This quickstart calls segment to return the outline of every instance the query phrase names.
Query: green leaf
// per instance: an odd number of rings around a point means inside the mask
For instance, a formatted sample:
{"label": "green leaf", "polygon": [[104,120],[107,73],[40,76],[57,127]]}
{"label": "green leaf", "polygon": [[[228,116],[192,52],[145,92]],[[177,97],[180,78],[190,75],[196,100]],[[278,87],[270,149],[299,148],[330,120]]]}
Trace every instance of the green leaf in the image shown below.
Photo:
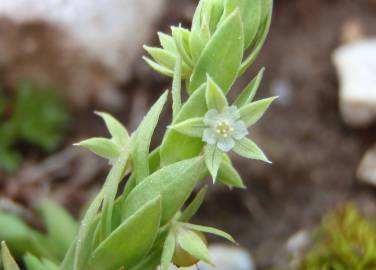
{"label": "green leaf", "polygon": [[203,241],[197,234],[190,230],[180,229],[177,235],[177,241],[182,248],[194,257],[200,260],[210,264],[210,259],[208,249],[206,245]]}
{"label": "green leaf", "polygon": [[237,108],[241,108],[249,103],[253,101],[254,98],[261,83],[264,73],[265,69],[263,68],[262,68],[255,78],[250,82],[238,97],[235,102],[234,104]]}
{"label": "green leaf", "polygon": [[42,215],[47,229],[49,242],[50,242],[58,257],[60,258],[64,257],[65,254],[68,249],[76,236],[78,229],[78,224],[68,212],[60,206],[53,202],[49,200],[43,200],[39,203],[38,208]]}
{"label": "green leaf", "polygon": [[179,26],[180,27],[171,27],[172,35],[175,41],[176,46],[179,53],[184,61],[183,62],[187,64],[189,68],[188,69],[189,72],[185,78],[190,76],[192,71],[191,68],[193,66],[193,62],[192,62],[190,49],[189,45],[190,33],[188,30],[183,28]]}
{"label": "green leaf", "polygon": [[9,250],[4,241],[1,244],[2,257],[2,261],[4,269],[5,270],[20,270],[17,264],[11,254]]}
{"label": "green leaf", "polygon": [[144,45],[144,49],[150,54],[155,61],[161,65],[173,70],[176,62],[176,56],[172,53],[166,50],[160,48],[152,47],[151,47]]}
{"label": "green leaf", "polygon": [[123,220],[127,219],[130,216],[137,211],[140,206],[153,199],[159,196],[162,196],[162,217],[161,224],[163,225],[171,219],[183,205],[199,180],[205,175],[206,171],[203,165],[202,157],[181,161],[165,167],[157,171],[145,179],[143,182],[136,186],[123,203]]}
{"label": "green leaf", "polygon": [[231,161],[227,155],[224,155],[219,169],[217,178],[219,182],[231,188],[233,187],[242,189],[246,188],[241,177],[237,171],[233,166]]}
{"label": "green leaf", "polygon": [[223,92],[220,88],[212,79],[208,74],[207,78],[206,97],[206,101],[208,109],[215,109],[220,112],[226,107],[228,106],[228,103],[226,97]]}
{"label": "green leaf", "polygon": [[262,7],[262,19],[258,34],[257,33],[256,39],[257,41],[250,54],[242,63],[239,70],[239,74],[238,75],[240,76],[253,64],[260,52],[265,42],[270,29],[272,19],[273,7],[273,0],[263,0],[261,1]]}
{"label": "green leaf", "polygon": [[158,36],[162,47],[166,50],[173,53],[177,53],[177,49],[174,38],[171,36],[161,32],[158,32]]}
{"label": "green leaf", "polygon": [[189,84],[189,93],[193,93],[195,91],[205,82],[208,73],[226,94],[234,82],[237,76],[243,54],[243,42],[244,36],[242,23],[239,11],[237,10],[230,15],[219,27],[202,52],[193,71]]}
{"label": "green leaf", "polygon": [[176,240],[175,239],[175,235],[174,231],[170,231],[165,241],[163,246],[163,250],[161,260],[161,270],[169,270],[170,265],[174,254],[175,248],[175,244]]}
{"label": "green leaf", "polygon": [[24,260],[28,270],[51,270],[45,266],[38,258],[30,254],[26,254],[28,255],[24,256]]}
{"label": "green leaf", "polygon": [[277,97],[272,97],[264,99],[248,104],[239,109],[240,116],[240,119],[245,123],[247,127],[254,125],[264,114],[267,110],[271,104]]}
{"label": "green leaf", "polygon": [[143,57],[144,61],[154,70],[159,73],[169,77],[173,77],[174,71],[170,69],[158,63],[157,63],[146,57]]}
{"label": "green leaf", "polygon": [[83,147],[103,158],[107,159],[111,161],[117,159],[121,151],[118,145],[115,144],[112,140],[104,138],[91,138],[80,142],[76,144],[75,145]]}
{"label": "green leaf", "polygon": [[[182,134],[170,128],[166,133],[160,149],[161,165],[168,165],[181,160],[192,158],[198,155],[202,149],[203,143],[201,139],[188,136]],[[196,117],[202,117],[207,111],[207,107],[205,101],[205,91],[206,87],[204,85],[192,95],[182,107],[180,112],[173,123],[173,124],[177,124],[185,120]],[[175,147],[177,142],[179,143],[179,147]]]}
{"label": "green leaf", "polygon": [[181,74],[182,60],[180,55],[179,54],[176,58],[176,62],[175,67],[173,81],[172,86],[172,90],[173,110],[173,119],[175,119],[181,108],[181,102],[182,104],[181,95]]}
{"label": "green leaf", "polygon": [[223,152],[218,149],[216,145],[217,144],[211,145],[206,145],[205,148],[205,162],[208,169],[212,177],[214,184],[216,180],[219,168],[220,165],[222,160]]}
{"label": "green leaf", "polygon": [[202,117],[195,117],[197,118],[192,118],[179,123],[170,127],[170,128],[179,132],[180,133],[188,136],[201,138],[203,136],[204,128],[205,130],[205,125]]}
{"label": "green leaf", "polygon": [[111,270],[118,269],[122,266],[124,266],[128,269],[138,263],[149,251],[156,237],[160,222],[161,216],[161,197],[156,197],[156,198],[143,205],[140,209],[127,219],[103,242],[99,246],[93,253],[89,262],[89,269],[94,270]]}
{"label": "green leaf", "polygon": [[247,138],[243,138],[243,139],[236,141],[235,148],[234,146],[233,151],[242,156],[246,158],[264,161],[264,162],[271,163],[260,148],[253,142],[249,139]]}
{"label": "green leaf", "polygon": [[207,186],[204,186],[197,194],[193,201],[190,203],[188,207],[184,210],[179,218],[180,221],[185,222],[189,221],[196,213],[199,209],[203,202],[207,191]]}
{"label": "green leaf", "polygon": [[168,91],[166,91],[152,107],[143,120],[137,129],[132,150],[133,168],[137,183],[140,183],[143,179],[149,175],[149,164],[148,160],[149,154],[149,149],[151,141],[154,131],[159,119],[161,113],[167,100]]}
{"label": "green leaf", "polygon": [[100,112],[94,112],[103,119],[106,125],[106,126],[110,133],[114,142],[120,146],[124,147],[130,143],[130,137],[126,129],[119,121],[109,114],[108,113]]}
{"label": "green leaf", "polygon": [[104,239],[111,233],[112,229],[113,212],[115,201],[116,196],[118,189],[119,184],[123,178],[125,169],[129,158],[129,154],[130,154],[127,148],[121,155],[111,170],[108,176],[102,189],[103,191],[103,202],[101,220],[101,239]]}
{"label": "green leaf", "polygon": [[198,225],[188,223],[184,223],[183,226],[189,229],[206,233],[213,234],[215,235],[223,238],[226,239],[231,242],[237,244],[233,237],[227,233],[218,229],[210,227]]}
{"label": "green leaf", "polygon": [[134,267],[133,267],[129,270],[155,270],[160,263],[161,259],[161,251],[158,249],[154,251],[149,255],[141,261]]}

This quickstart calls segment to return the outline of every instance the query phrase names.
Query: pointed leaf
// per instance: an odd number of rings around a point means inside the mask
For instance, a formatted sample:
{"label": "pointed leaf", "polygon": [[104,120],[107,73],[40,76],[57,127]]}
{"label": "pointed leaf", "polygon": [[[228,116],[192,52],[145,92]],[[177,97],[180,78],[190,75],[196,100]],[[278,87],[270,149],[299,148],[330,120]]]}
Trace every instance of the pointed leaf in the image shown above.
{"label": "pointed leaf", "polygon": [[7,246],[6,246],[5,242],[3,242],[1,243],[2,261],[4,269],[5,270],[20,270],[17,264],[11,254]]}
{"label": "pointed leaf", "polygon": [[[201,139],[188,136],[182,134],[172,129],[169,129],[166,134],[163,141],[160,149],[161,163],[163,166],[179,161],[192,158],[196,156],[200,153],[202,149],[203,143]],[[204,85],[192,95],[182,107],[180,112],[172,124],[176,124],[188,119],[196,117],[202,117],[207,111],[207,107],[205,101],[205,91],[206,87]],[[176,142],[179,142],[179,147],[176,147]]]}
{"label": "pointed leaf", "polygon": [[198,231],[206,233],[213,234],[217,236],[221,237],[228,240],[229,241],[236,244],[236,242],[233,238],[232,236],[225,232],[215,228],[204,226],[187,223],[184,223],[184,226],[192,230]]}
{"label": "pointed leaf", "polygon": [[209,110],[211,109],[215,109],[220,112],[226,107],[228,106],[228,103],[226,97],[223,92],[220,88],[212,79],[208,74],[207,78],[206,99],[207,106]]}
{"label": "pointed leaf", "polygon": [[173,77],[174,72],[173,71],[173,70],[166,67],[158,63],[157,63],[146,57],[143,57],[144,61],[155,71],[161,74],[169,77]]}
{"label": "pointed leaf", "polygon": [[136,182],[139,183],[146,177],[149,175],[149,165],[148,160],[150,143],[156,126],[158,122],[160,115],[167,100],[167,96],[168,92],[166,91],[153,106],[147,114],[139,126],[136,132],[136,136],[134,142],[132,154],[133,162],[133,170],[136,178]]}
{"label": "pointed leaf", "polygon": [[177,116],[181,108],[181,102],[182,104],[181,97],[181,79],[182,81],[181,74],[182,60],[180,55],[179,54],[176,58],[176,62],[175,67],[173,80],[172,87],[173,110],[173,118],[174,120]]}
{"label": "pointed leaf", "polygon": [[203,202],[207,191],[207,186],[204,186],[197,194],[195,198],[183,212],[179,219],[180,221],[185,222],[189,221],[196,213],[199,209]]}
{"label": "pointed leaf", "polygon": [[254,98],[261,83],[264,73],[265,69],[263,68],[262,68],[255,78],[249,83],[236,100],[234,104],[237,108],[241,108],[249,103],[253,101]]}
{"label": "pointed leaf", "polygon": [[170,128],[179,132],[180,133],[188,136],[202,138],[205,127],[205,125],[202,117],[195,117],[197,118],[192,118],[179,123],[170,127]]}
{"label": "pointed leaf", "polygon": [[271,163],[260,148],[253,142],[249,139],[248,138],[244,138],[242,139],[237,141],[234,148],[232,149],[238,154],[246,158],[264,161],[264,162]]}
{"label": "pointed leaf", "polygon": [[81,143],[74,144],[83,147],[89,150],[97,155],[101,157],[109,160],[113,160],[117,158],[118,157],[120,153],[120,149],[112,140],[104,138],[93,138],[82,141]]}
{"label": "pointed leaf", "polygon": [[257,101],[244,106],[239,110],[240,115],[240,119],[245,123],[247,127],[254,125],[264,114],[271,104],[277,97],[270,97],[272,98],[268,98]]}
{"label": "pointed leaf", "polygon": [[161,201],[160,197],[156,197],[156,198],[143,205],[140,209],[127,219],[104,241],[100,245],[93,253],[89,262],[89,269],[94,270],[114,270],[124,266],[128,269],[138,263],[147,253],[150,249],[156,237],[160,222],[161,214]]}
{"label": "pointed leaf", "polygon": [[161,32],[158,32],[158,36],[162,47],[166,50],[170,52],[175,53],[177,52],[177,47],[176,49],[175,41],[172,36],[166,34]]}
{"label": "pointed leaf", "polygon": [[38,258],[30,254],[26,254],[28,255],[24,256],[24,260],[28,270],[51,270],[45,266]]}
{"label": "pointed leaf", "polygon": [[63,257],[73,241],[78,231],[78,224],[68,212],[63,208],[57,204],[49,200],[44,200],[40,202],[38,207],[43,217],[47,230],[48,234],[48,238],[54,248],[55,252],[57,253],[60,258]]}
{"label": "pointed leaf", "polygon": [[94,112],[103,119],[106,125],[106,126],[110,133],[115,143],[121,146],[129,145],[130,137],[126,129],[119,121],[109,114],[108,113],[100,112]]}
{"label": "pointed leaf", "polygon": [[206,171],[201,157],[182,161],[162,168],[146,178],[143,182],[136,186],[123,203],[122,215],[124,220],[133,214],[140,206],[153,199],[161,195],[162,197],[162,217],[161,224],[164,225],[173,217],[182,206],[189,196],[198,181],[205,175]]}
{"label": "pointed leaf", "polygon": [[161,270],[169,270],[170,265],[174,254],[175,248],[175,235],[173,231],[170,231],[170,232],[167,237],[163,246],[163,250],[161,260]]}
{"label": "pointed leaf", "polygon": [[232,13],[221,25],[205,47],[201,54],[193,71],[189,84],[189,93],[193,93],[195,91],[205,82],[208,73],[226,94],[234,82],[237,76],[243,54],[243,43],[244,36],[243,31],[243,27],[239,11],[237,10]]}
{"label": "pointed leaf", "polygon": [[242,189],[246,188],[241,177],[237,171],[233,166],[231,161],[225,154],[224,156],[219,169],[217,178],[219,182],[231,188],[233,187]]}
{"label": "pointed leaf", "polygon": [[192,72],[191,68],[193,64],[190,54],[191,54],[189,45],[190,33],[188,30],[183,28],[179,26],[180,27],[171,27],[172,33],[173,38],[174,38],[177,49],[179,53],[182,57],[184,64],[185,62],[188,66],[188,71],[189,73],[187,77],[190,76],[191,72]]}
{"label": "pointed leaf", "polygon": [[214,183],[216,180],[219,168],[220,165],[222,160],[223,152],[219,150],[215,144],[213,145],[206,145],[205,150],[205,162],[208,169],[212,177]]}
{"label": "pointed leaf", "polygon": [[202,239],[194,232],[190,230],[186,230],[183,229],[179,230],[177,240],[182,249],[183,249],[196,258],[210,264],[210,259],[208,249],[206,245]]}

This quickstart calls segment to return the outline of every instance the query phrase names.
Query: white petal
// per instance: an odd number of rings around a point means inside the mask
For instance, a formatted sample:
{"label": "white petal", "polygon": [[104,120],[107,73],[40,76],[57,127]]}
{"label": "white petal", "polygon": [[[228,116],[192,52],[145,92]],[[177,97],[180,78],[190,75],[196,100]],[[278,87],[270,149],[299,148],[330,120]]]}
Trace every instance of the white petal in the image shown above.
{"label": "white petal", "polygon": [[216,132],[211,128],[207,128],[203,130],[205,131],[204,132],[203,135],[202,140],[208,144],[215,144],[217,140]]}
{"label": "white petal", "polygon": [[232,135],[236,140],[239,140],[243,138],[248,135],[248,131],[246,126],[244,122],[242,121],[237,121],[233,127],[234,129],[234,131]]}
{"label": "white petal", "polygon": [[204,123],[209,126],[215,126],[220,116],[219,112],[217,110],[213,109],[210,109],[205,115],[204,119]]}
{"label": "white petal", "polygon": [[238,108],[235,106],[229,106],[231,107],[227,107],[224,111],[224,112],[227,116],[233,118],[231,119],[236,120],[240,118],[240,114]]}
{"label": "white petal", "polygon": [[221,150],[225,152],[229,152],[235,145],[235,141],[231,138],[229,137],[225,138],[221,137],[223,138],[219,138],[218,141],[217,147]]}

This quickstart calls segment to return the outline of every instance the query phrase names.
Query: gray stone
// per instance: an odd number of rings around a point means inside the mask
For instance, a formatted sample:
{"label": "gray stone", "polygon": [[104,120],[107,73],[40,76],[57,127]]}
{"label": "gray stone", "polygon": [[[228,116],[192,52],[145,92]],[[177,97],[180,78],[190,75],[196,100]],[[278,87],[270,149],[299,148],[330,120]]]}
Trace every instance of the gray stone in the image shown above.
{"label": "gray stone", "polygon": [[334,52],[333,56],[333,60],[336,67],[339,78],[340,86],[340,91],[339,95],[340,101],[340,108],[344,121],[349,125],[355,127],[362,127],[372,124],[376,119],[376,39],[368,39],[370,40],[357,41],[341,47]]}
{"label": "gray stone", "polygon": [[359,180],[365,183],[372,185],[376,187],[376,144],[374,147],[367,151],[360,163],[360,164],[357,171],[357,176]]}
{"label": "gray stone", "polygon": [[105,102],[114,102],[118,99],[113,90],[119,82],[126,80],[131,74],[132,66],[142,53],[142,45],[153,35],[155,23],[162,14],[166,1],[161,0],[19,0],[0,0],[0,67],[2,71],[2,80],[12,82],[22,78],[27,78],[43,84],[48,84],[60,87],[75,103],[83,105],[93,97]]}

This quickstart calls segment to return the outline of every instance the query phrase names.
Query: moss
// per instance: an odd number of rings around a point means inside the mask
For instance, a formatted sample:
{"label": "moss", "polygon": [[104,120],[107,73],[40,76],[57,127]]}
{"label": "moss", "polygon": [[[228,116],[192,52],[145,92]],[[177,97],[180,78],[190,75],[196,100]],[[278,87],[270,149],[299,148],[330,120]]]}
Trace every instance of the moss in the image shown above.
{"label": "moss", "polygon": [[364,216],[352,205],[347,205],[337,209],[323,218],[322,224],[317,232],[314,245],[310,251],[305,256],[300,270],[371,270],[376,269],[376,224],[375,220]]}

